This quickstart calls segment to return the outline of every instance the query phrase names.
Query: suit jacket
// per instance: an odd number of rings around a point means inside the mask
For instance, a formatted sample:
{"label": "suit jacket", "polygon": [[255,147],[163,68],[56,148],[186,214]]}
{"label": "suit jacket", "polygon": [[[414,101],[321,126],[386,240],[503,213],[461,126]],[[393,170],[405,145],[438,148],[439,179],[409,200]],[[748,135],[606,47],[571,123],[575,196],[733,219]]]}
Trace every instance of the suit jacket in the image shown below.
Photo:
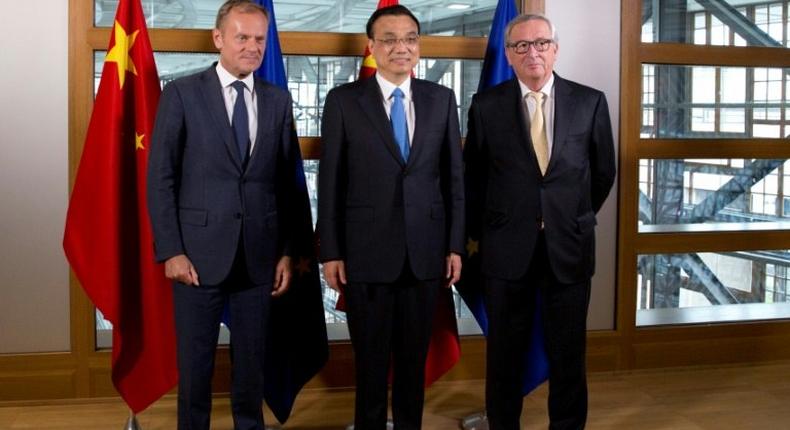
{"label": "suit jacket", "polygon": [[467,213],[471,236],[479,238],[483,273],[488,276],[515,281],[524,276],[528,270],[542,222],[544,226],[550,265],[561,283],[581,282],[594,274],[594,238],[595,214],[600,208],[614,183],[615,173],[615,157],[611,126],[606,98],[602,92],[555,76],[555,100],[553,146],[545,177],[540,172],[532,144],[518,81],[513,79],[475,95],[470,109],[468,133],[464,153],[466,169]]}
{"label": "suit jacket", "polygon": [[254,82],[258,115],[257,137],[245,170],[242,164],[223,99],[221,85],[214,66],[202,72],[175,80],[163,88],[153,133],[148,168],[148,204],[154,236],[156,259],[162,261],[179,254],[186,254],[195,266],[202,283],[213,285],[223,281],[229,273],[242,240],[250,279],[256,283],[273,282],[275,261],[282,255],[289,253],[290,222],[294,204],[287,201],[287,196],[295,185],[294,159],[299,149],[294,133],[291,100],[287,92],[256,78]]}
{"label": "suit jacket", "polygon": [[408,161],[404,162],[393,136],[392,128],[384,107],[380,88],[375,77],[337,87],[327,94],[322,121],[322,154],[319,172],[319,195],[318,228],[321,237],[320,254],[322,261],[345,260],[348,281],[377,283],[394,282],[400,274],[407,258],[413,273],[421,280],[441,278],[445,272],[445,256],[450,252],[462,253],[464,244],[464,215],[463,168],[457,106],[453,91],[437,84],[419,79],[412,79],[411,86],[415,112],[414,136]]}

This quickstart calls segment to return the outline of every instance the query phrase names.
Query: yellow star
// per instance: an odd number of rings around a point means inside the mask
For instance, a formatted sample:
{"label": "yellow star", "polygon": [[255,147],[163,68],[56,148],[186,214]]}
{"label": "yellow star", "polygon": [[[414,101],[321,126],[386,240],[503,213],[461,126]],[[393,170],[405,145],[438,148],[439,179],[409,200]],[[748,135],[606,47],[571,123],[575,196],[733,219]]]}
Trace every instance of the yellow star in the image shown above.
{"label": "yellow star", "polygon": [[135,148],[137,150],[143,149],[144,151],[145,147],[143,144],[143,140],[145,136],[144,134],[139,134],[135,133],[136,137]]}
{"label": "yellow star", "polygon": [[311,271],[310,265],[311,259],[309,258],[304,257],[300,257],[299,262],[295,267],[299,273],[300,277],[307,273]]}
{"label": "yellow star", "polygon": [[467,243],[466,246],[467,253],[470,258],[475,254],[479,252],[479,241],[469,238]]}
{"label": "yellow star", "polygon": [[118,21],[115,21],[114,31],[115,37],[115,44],[108,53],[105,59],[105,63],[110,62],[116,62],[120,86],[121,90],[124,86],[126,70],[137,76],[136,69],[132,59],[129,54],[129,52],[133,46],[139,31],[139,29],[130,35],[124,30]]}
{"label": "yellow star", "polygon": [[372,54],[368,54],[370,55],[365,56],[363,60],[363,66],[366,67],[373,68],[377,68],[377,64]]}

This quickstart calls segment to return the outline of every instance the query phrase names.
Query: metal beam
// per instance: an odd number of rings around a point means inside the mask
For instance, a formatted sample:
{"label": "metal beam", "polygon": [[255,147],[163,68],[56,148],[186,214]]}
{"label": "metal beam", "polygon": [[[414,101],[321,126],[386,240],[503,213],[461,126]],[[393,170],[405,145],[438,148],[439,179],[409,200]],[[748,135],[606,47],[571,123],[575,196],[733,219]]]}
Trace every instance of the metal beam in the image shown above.
{"label": "metal beam", "polygon": [[763,179],[771,172],[783,164],[786,160],[766,159],[757,159],[748,163],[742,170],[742,174],[736,175],[730,180],[695,206],[691,212],[685,217],[685,222],[692,223],[700,223],[713,218],[720,211],[736,199],[748,191],[756,183]]}
{"label": "metal beam", "polygon": [[723,0],[694,0],[698,3],[705,9],[746,40],[749,45],[756,46],[774,47],[783,48],[782,44],[774,39],[732,6]]}

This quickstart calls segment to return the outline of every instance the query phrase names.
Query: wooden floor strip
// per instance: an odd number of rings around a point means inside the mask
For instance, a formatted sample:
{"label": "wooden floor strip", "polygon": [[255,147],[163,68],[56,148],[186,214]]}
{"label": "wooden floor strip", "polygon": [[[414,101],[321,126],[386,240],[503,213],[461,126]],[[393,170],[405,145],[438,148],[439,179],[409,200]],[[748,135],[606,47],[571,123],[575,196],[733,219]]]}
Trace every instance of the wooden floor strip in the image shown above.
{"label": "wooden floor strip", "polygon": [[[765,364],[665,369],[647,371],[594,373],[589,376],[590,406],[588,429],[693,430],[790,429],[790,361]],[[68,400],[36,404],[0,404],[0,429],[99,430],[122,429],[128,413],[123,403],[117,399]],[[424,430],[459,429],[459,419],[482,410],[484,403],[484,381],[464,381],[460,382],[439,382],[427,391],[424,424]],[[353,391],[306,390],[298,397],[292,417],[283,429],[304,430],[342,429],[351,421],[353,414]],[[176,428],[175,398],[171,396],[161,399],[137,417],[143,430],[170,430]],[[547,429],[546,405],[549,388],[544,384],[524,399],[523,429]],[[219,395],[214,402],[212,429],[228,430],[233,429],[228,397]],[[270,424],[275,422],[268,410],[265,416]]]}

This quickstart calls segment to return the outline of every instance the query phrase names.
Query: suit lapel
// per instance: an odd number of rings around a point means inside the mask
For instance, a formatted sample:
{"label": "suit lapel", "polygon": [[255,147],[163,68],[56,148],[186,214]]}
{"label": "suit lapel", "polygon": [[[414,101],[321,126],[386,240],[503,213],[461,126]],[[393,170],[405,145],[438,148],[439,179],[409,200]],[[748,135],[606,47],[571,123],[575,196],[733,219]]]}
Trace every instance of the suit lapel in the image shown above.
{"label": "suit lapel", "polygon": [[257,109],[257,128],[253,148],[247,168],[248,170],[254,165],[262,161],[255,161],[261,157],[265,157],[269,151],[271,142],[267,142],[261,138],[263,135],[262,130],[275,130],[274,123],[274,112],[269,103],[265,103],[266,95],[268,90],[264,84],[256,78],[254,81],[254,86]]}
{"label": "suit lapel", "polygon": [[202,87],[202,92],[207,109],[214,121],[215,125],[215,129],[222,139],[224,143],[229,155],[238,169],[241,170],[241,162],[238,149],[235,143],[223,96],[220,82],[215,70],[214,65],[207,70],[203,74],[204,85]]}
{"label": "suit lapel", "polygon": [[416,79],[412,78],[411,85],[411,93],[414,104],[415,114],[415,119],[414,132],[409,159],[410,162],[418,157],[423,147],[424,136],[426,132],[429,118],[431,118],[431,112],[434,112],[434,93],[428,91],[428,87],[423,87],[422,82]]}
{"label": "suit lapel", "polygon": [[547,169],[547,176],[551,171],[553,166],[560,155],[565,144],[568,131],[570,127],[570,122],[573,118],[576,105],[575,100],[572,96],[572,90],[565,80],[555,74],[554,93],[555,93],[554,118],[554,134],[551,155]]}
{"label": "suit lapel", "polygon": [[358,101],[363,111],[370,121],[374,128],[382,138],[382,142],[386,148],[401,166],[405,165],[398,147],[394,139],[389,119],[384,108],[381,91],[375,77],[372,77],[367,79],[363,86],[361,94]]}
{"label": "suit lapel", "polygon": [[503,114],[506,112],[513,112],[516,116],[515,121],[517,128],[516,132],[519,137],[520,145],[528,155],[532,162],[537,166],[537,160],[531,140],[531,137],[529,132],[528,113],[521,94],[521,89],[517,79],[513,78],[506,90],[507,94],[506,101],[507,99],[513,108],[503,110]]}

